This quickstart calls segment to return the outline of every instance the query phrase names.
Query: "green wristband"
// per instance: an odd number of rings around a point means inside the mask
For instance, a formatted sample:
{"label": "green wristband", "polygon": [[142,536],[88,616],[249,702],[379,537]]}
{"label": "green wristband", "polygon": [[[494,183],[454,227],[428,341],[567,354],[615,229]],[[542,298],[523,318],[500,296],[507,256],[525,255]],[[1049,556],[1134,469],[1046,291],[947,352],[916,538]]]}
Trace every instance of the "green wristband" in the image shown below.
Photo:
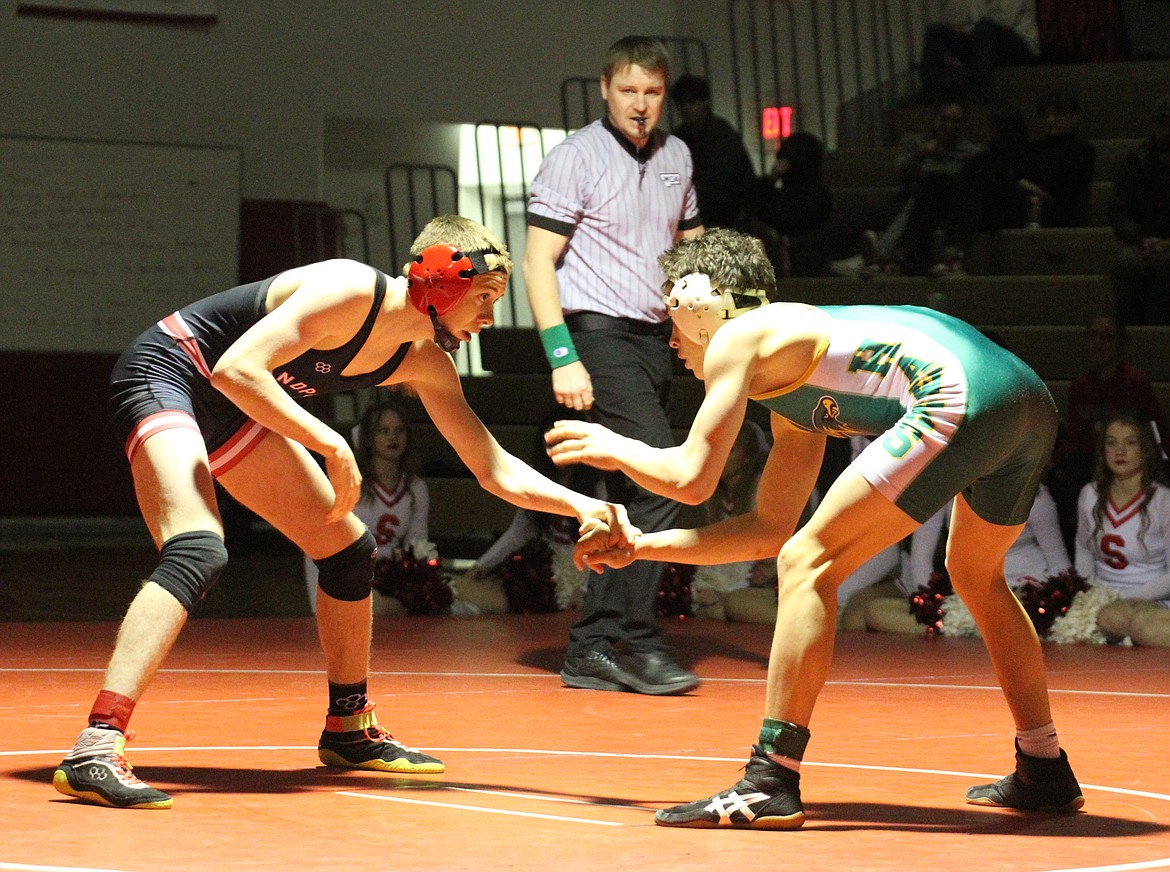
{"label": "green wristband", "polygon": [[552,369],[556,369],[578,361],[579,358],[567,326],[563,323],[539,331],[539,336],[547,359]]}

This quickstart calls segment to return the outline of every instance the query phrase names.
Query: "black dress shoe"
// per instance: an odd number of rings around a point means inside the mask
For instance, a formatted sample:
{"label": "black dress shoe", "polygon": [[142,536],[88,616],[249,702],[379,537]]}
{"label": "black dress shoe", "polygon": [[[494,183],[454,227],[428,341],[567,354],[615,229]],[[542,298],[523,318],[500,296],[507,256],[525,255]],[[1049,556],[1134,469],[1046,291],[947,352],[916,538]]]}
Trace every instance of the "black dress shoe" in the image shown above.
{"label": "black dress shoe", "polygon": [[699,684],[699,679],[693,674],[674,663],[666,652],[661,649],[621,654],[618,658],[618,664],[626,675],[625,683],[633,690],[640,693],[652,695],[668,695],[684,693],[693,689]]}
{"label": "black dress shoe", "polygon": [[597,650],[591,650],[583,654],[566,657],[560,676],[565,685],[575,688],[611,691],[624,691],[631,688],[634,678],[623,670],[612,656]]}

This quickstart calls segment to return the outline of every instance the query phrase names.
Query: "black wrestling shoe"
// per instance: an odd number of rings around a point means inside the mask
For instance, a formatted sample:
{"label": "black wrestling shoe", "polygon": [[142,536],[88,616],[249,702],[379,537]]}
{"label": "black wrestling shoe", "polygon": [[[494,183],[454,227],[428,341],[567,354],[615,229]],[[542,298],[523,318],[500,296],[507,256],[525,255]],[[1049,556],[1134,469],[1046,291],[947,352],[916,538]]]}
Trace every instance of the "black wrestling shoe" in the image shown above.
{"label": "black wrestling shoe", "polygon": [[53,786],[58,792],[93,804],[116,808],[167,809],[172,807],[172,798],[167,794],[151,787],[136,777],[124,754],[126,736],[118,730],[87,727],[80,735],[75,745],[53,774]]}
{"label": "black wrestling shoe", "polygon": [[363,710],[347,716],[326,716],[326,728],[319,739],[318,756],[323,764],[332,768],[373,770],[400,773],[417,773],[436,774],[446,771],[442,761],[398,742],[378,724],[373,712],[374,704],[369,704]]}
{"label": "black wrestling shoe", "polygon": [[651,695],[669,695],[685,693],[697,687],[700,682],[696,676],[676,664],[665,651],[658,649],[626,653],[618,656],[618,663],[628,676],[627,683],[630,688],[640,693]]}
{"label": "black wrestling shoe", "polygon": [[708,798],[660,810],[655,813],[655,823],[662,826],[693,828],[731,828],[777,830],[789,830],[801,827],[805,818],[799,787],[799,773],[783,767],[771,760],[760,746],[754,745],[743,779],[735,785]]}
{"label": "black wrestling shoe", "polygon": [[975,786],[966,791],[966,802],[976,805],[1011,808],[1023,811],[1069,813],[1078,811],[1084,804],[1084,799],[1065,752],[1061,750],[1059,758],[1052,759],[1029,756],[1021,751],[1016,742],[1016,771],[994,783]]}
{"label": "black wrestling shoe", "polygon": [[633,677],[620,667],[612,655],[596,650],[591,650],[579,655],[566,657],[560,676],[565,685],[573,688],[609,691],[624,691],[630,688]]}

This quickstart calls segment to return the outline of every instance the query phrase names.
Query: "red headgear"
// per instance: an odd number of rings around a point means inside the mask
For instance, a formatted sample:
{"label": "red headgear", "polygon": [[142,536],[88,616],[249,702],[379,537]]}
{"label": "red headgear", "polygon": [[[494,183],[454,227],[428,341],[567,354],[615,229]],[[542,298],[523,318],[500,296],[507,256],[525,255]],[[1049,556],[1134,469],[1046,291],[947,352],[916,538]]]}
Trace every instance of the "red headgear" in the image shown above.
{"label": "red headgear", "polygon": [[473,278],[477,275],[491,271],[483,256],[495,250],[465,253],[454,246],[446,244],[435,244],[425,248],[413,259],[408,272],[408,297],[412,305],[425,315],[433,309],[436,315],[445,315],[462,299],[469,289]]}

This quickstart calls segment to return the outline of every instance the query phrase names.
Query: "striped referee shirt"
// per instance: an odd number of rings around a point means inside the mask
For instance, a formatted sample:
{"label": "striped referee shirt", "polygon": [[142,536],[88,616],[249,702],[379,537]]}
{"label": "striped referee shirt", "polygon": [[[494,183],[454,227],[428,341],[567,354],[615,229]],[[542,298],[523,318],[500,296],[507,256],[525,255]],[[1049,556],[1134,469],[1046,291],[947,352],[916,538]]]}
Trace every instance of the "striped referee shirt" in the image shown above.
{"label": "striped referee shirt", "polygon": [[607,121],[603,118],[580,129],[552,149],[544,159],[531,186],[527,223],[569,238],[557,268],[558,288],[564,312],[587,311],[657,323],[666,319],[661,290],[664,277],[656,258],[674,244],[675,233],[701,226],[692,180],[692,160],[687,146],[676,137],[655,130],[647,146],[639,150]]}

